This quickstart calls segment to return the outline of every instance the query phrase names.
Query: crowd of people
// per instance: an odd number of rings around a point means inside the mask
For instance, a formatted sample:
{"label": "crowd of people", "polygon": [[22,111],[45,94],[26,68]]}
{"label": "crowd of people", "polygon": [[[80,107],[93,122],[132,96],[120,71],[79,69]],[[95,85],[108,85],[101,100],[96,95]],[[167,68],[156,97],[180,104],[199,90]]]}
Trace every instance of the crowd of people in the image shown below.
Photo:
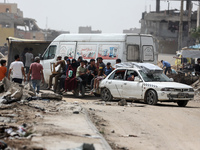
{"label": "crowd of people", "polygon": [[[56,93],[64,93],[68,91],[74,91],[77,87],[79,81],[80,85],[80,93],[82,85],[85,87],[90,88],[91,93],[96,92],[99,87],[100,81],[110,74],[114,68],[112,67],[110,61],[105,65],[101,56],[96,59],[90,59],[90,61],[84,60],[80,56],[77,60],[75,59],[70,60],[66,55],[63,60],[61,56],[57,56],[57,61],[54,65],[55,69],[49,77],[49,82],[47,90],[52,90]],[[32,52],[31,54],[32,49],[28,50],[27,48],[27,52],[23,55],[25,56],[25,61],[21,60],[18,54],[14,56],[15,61],[13,61],[10,65],[8,73],[8,78],[10,81],[12,73],[12,81],[17,83],[22,84],[23,81],[27,82],[31,81],[33,87],[38,94],[40,90],[40,84],[45,82],[44,80],[43,67],[40,63],[40,57],[36,57],[34,58]],[[6,60],[1,60],[0,63],[1,64],[0,69],[0,80],[1,82],[6,75],[7,71],[6,64]],[[115,63],[121,63],[121,59],[117,59]],[[53,78],[54,80],[54,85],[53,82]]]}
{"label": "crowd of people", "polygon": [[[77,88],[78,82],[80,83],[80,87],[79,91],[82,92],[82,86],[90,88],[91,92],[91,94],[96,91],[99,87],[99,85],[100,81],[110,74],[114,68],[112,67],[110,62],[109,62],[105,65],[103,61],[102,57],[98,57],[95,62],[95,59],[90,59],[90,61],[89,62],[80,57],[76,60],[75,58],[71,60],[66,56],[63,61],[61,56],[57,56],[57,61],[54,67],[56,68],[54,73],[53,71],[51,75],[50,74],[49,81],[49,85],[47,89],[50,90],[52,87],[52,81],[54,77],[55,83],[53,87],[53,90],[56,94],[58,91],[61,95],[61,93],[67,93],[65,92],[70,91],[74,92],[75,88]],[[122,60],[118,59],[117,58],[116,63],[120,63],[121,61]],[[57,84],[60,83],[60,85]]]}

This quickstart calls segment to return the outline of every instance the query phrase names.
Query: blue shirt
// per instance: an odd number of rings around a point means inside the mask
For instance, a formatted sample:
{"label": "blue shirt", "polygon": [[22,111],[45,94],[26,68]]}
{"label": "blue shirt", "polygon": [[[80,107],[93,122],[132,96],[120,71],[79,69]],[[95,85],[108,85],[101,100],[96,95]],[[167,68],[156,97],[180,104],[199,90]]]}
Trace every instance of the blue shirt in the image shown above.
{"label": "blue shirt", "polygon": [[169,63],[166,61],[161,62],[163,63],[163,67],[171,67],[170,63]]}
{"label": "blue shirt", "polygon": [[112,72],[112,68],[111,67],[109,68],[105,67],[104,70],[106,76],[110,74]]}

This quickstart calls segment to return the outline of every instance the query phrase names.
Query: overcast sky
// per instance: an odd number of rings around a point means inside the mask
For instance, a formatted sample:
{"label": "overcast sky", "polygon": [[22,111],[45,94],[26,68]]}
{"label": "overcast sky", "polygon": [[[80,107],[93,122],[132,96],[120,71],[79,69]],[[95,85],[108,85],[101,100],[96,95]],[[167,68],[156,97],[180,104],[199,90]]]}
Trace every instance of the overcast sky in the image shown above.
{"label": "overcast sky", "polygon": [[[141,19],[142,14],[146,9],[148,13],[150,9],[155,12],[156,0],[7,0],[7,2],[14,3],[18,3],[18,8],[22,10],[24,14],[24,17],[33,18],[36,20],[40,28],[46,28],[46,21],[47,23],[47,28],[53,29],[60,30],[70,31],[70,33],[78,33],[78,26],[92,26],[92,30],[102,30],[103,33],[122,33],[123,29],[128,29],[136,27],[136,28],[140,28],[139,20]],[[170,2],[170,10],[175,8],[180,9],[180,2]],[[168,9],[168,4],[167,0],[165,1],[161,1],[161,9]],[[2,3],[5,0],[1,0]]]}

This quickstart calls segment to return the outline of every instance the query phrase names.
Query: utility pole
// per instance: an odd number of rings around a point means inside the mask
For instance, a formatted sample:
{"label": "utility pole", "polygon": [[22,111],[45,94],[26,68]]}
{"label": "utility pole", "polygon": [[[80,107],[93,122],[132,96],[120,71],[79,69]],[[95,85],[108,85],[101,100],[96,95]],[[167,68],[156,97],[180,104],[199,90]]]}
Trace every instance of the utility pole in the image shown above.
{"label": "utility pole", "polygon": [[179,28],[178,42],[178,50],[181,50],[182,46],[182,39],[183,25],[183,0],[181,0],[180,14]]}

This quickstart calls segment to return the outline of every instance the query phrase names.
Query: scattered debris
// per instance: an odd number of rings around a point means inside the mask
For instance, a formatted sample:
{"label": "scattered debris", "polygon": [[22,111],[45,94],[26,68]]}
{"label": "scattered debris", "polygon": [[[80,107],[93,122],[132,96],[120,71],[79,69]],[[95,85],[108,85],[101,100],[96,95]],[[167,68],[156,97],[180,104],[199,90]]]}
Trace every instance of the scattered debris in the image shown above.
{"label": "scattered debris", "polygon": [[125,99],[123,99],[119,101],[118,104],[119,106],[123,106],[127,105],[127,103]]}
{"label": "scattered debris", "polygon": [[3,150],[7,148],[7,144],[3,141],[0,140],[0,150]]}
{"label": "scattered debris", "polygon": [[30,97],[35,96],[35,92],[29,83],[24,86],[20,84],[15,83],[10,81],[5,77],[2,82],[4,86],[4,91],[6,91],[5,95],[4,93],[1,100],[0,98],[0,103],[7,104],[8,104],[22,100],[26,100]]}
{"label": "scattered debris", "polygon": [[77,148],[67,149],[68,150],[95,150],[95,148],[93,144],[89,144],[85,143],[83,145]]}
{"label": "scattered debris", "polygon": [[74,110],[73,113],[74,114],[79,114],[79,111],[78,110]]}
{"label": "scattered debris", "polygon": [[54,93],[42,93],[41,96],[42,99],[49,99],[58,100],[62,100],[62,95],[61,95]]}

